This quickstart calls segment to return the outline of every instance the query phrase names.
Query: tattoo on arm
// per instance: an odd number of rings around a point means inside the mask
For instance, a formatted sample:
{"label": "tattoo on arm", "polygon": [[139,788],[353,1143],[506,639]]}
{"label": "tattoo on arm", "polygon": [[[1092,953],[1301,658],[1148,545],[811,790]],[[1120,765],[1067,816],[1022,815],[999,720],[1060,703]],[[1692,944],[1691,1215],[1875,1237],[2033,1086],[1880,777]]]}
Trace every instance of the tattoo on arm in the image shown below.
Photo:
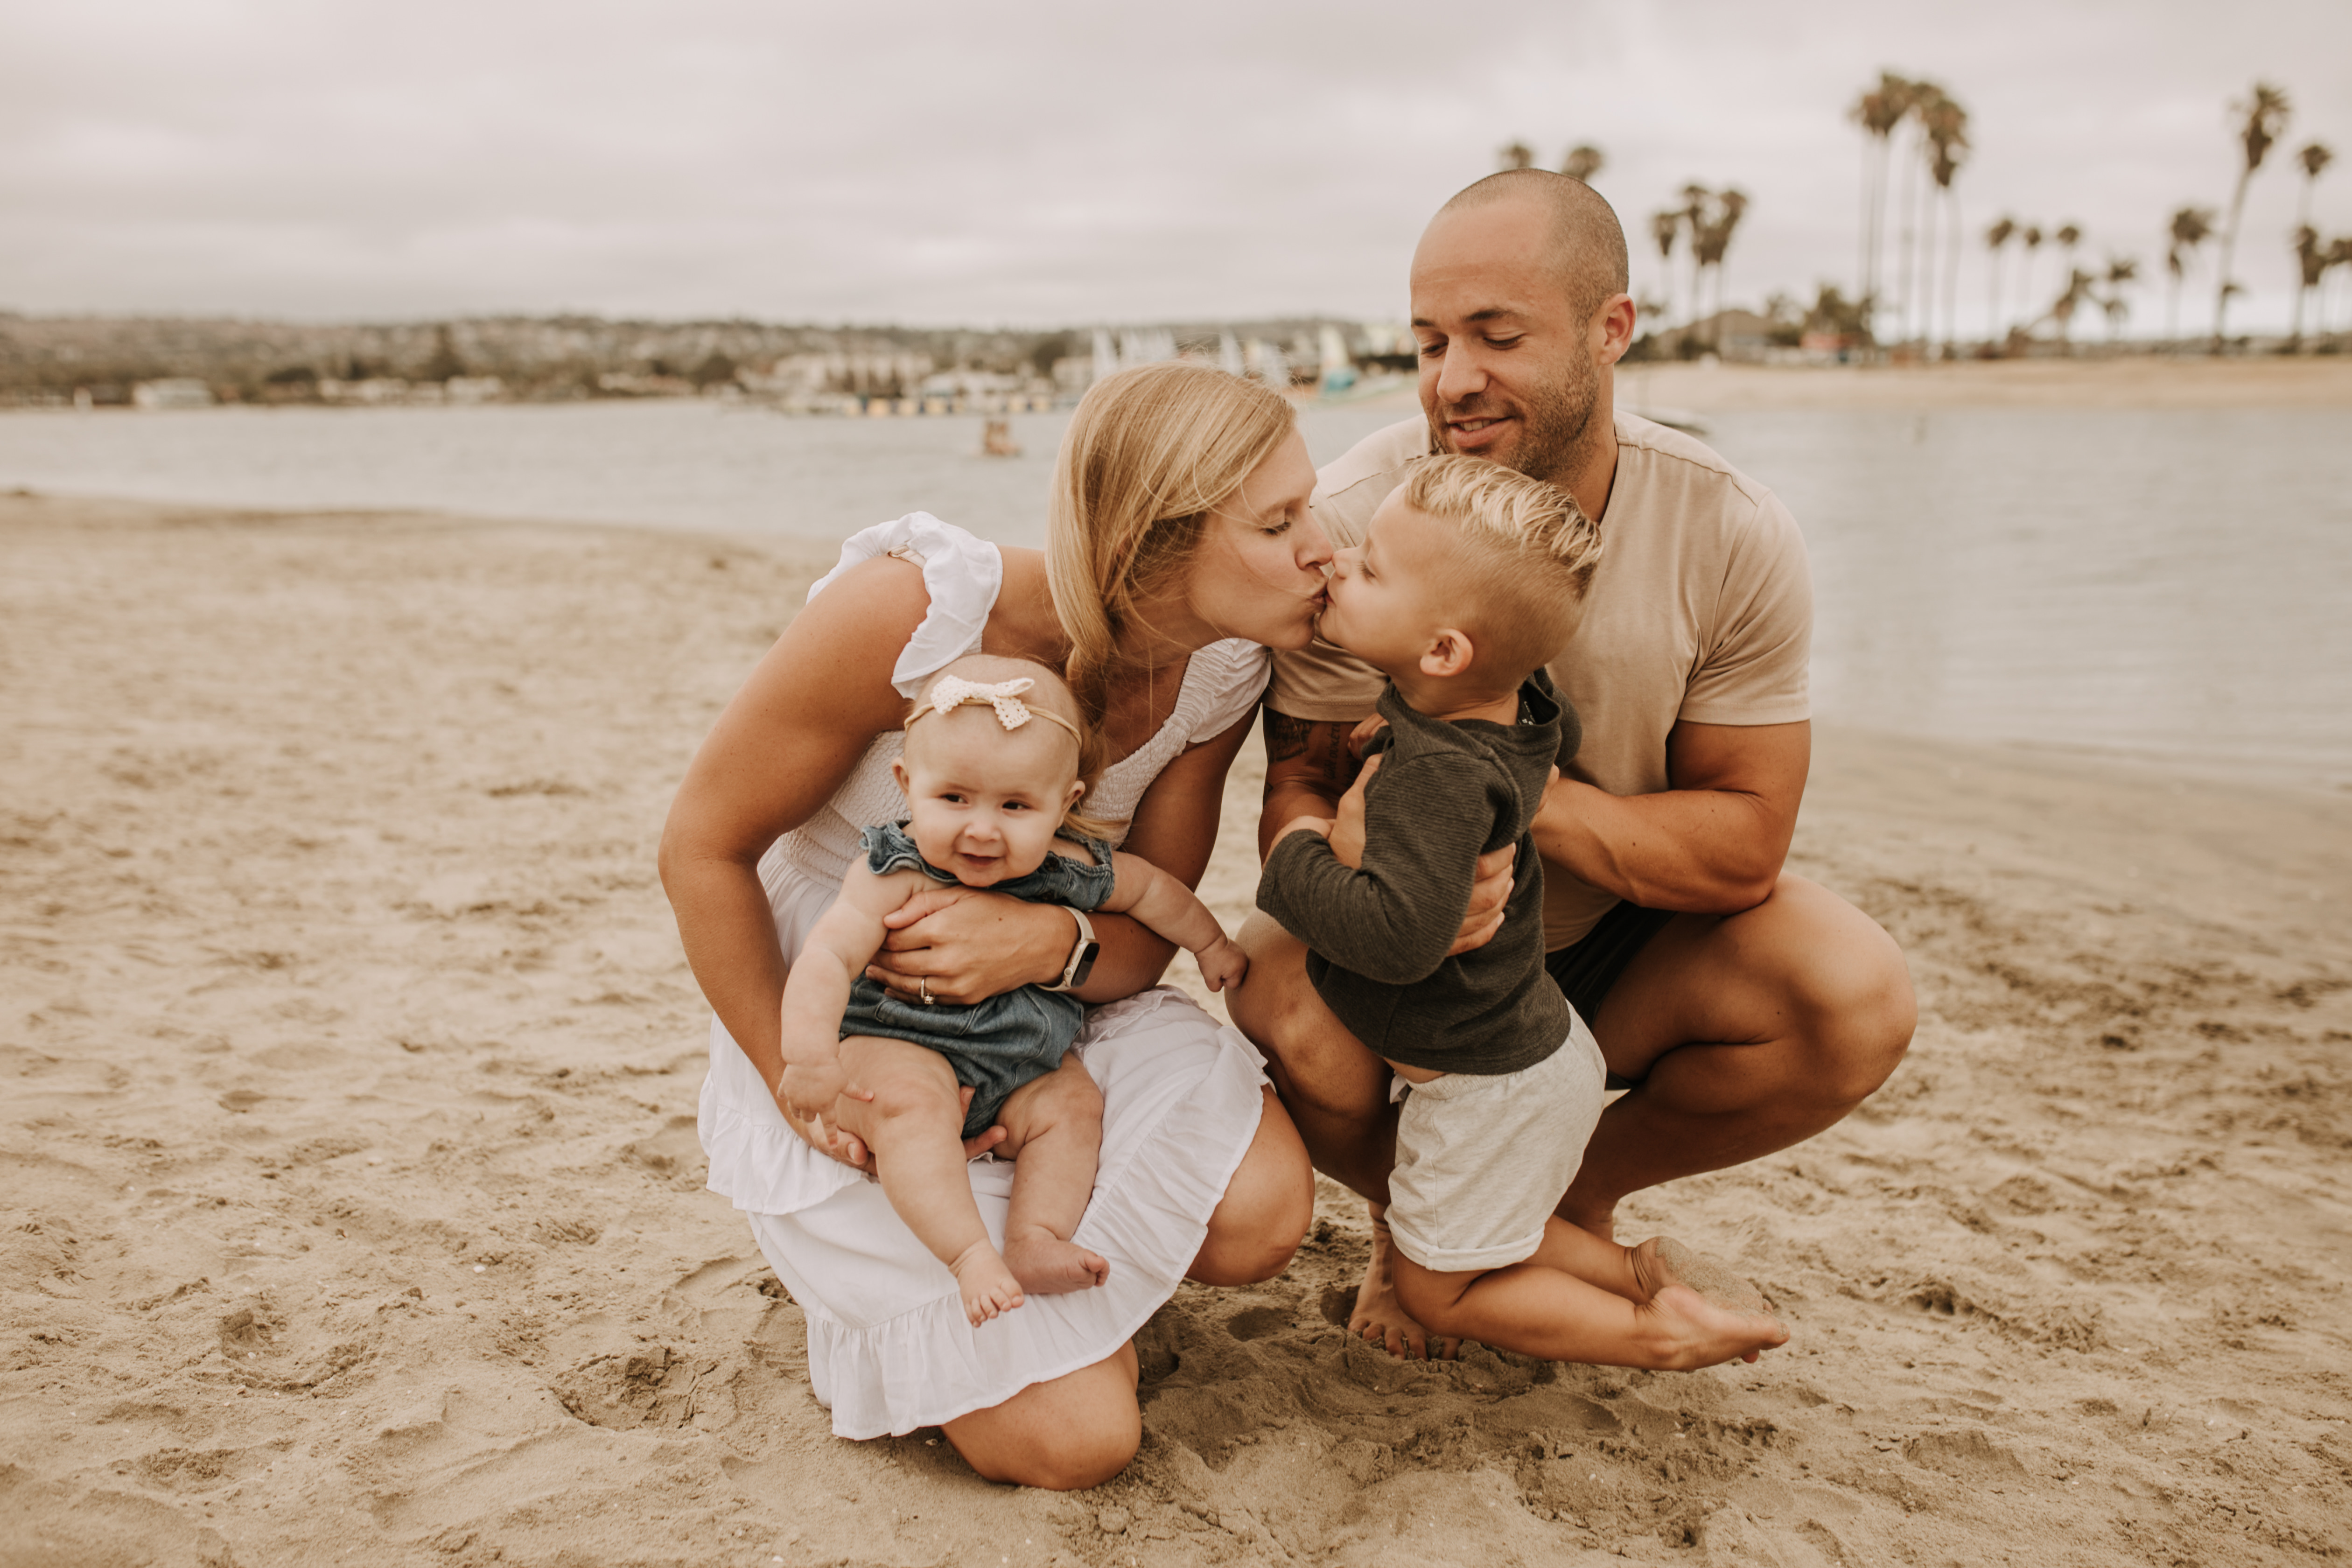
{"label": "tattoo on arm", "polygon": [[1294,761],[1304,755],[1315,726],[1311,722],[1292,718],[1268,708],[1264,711],[1263,725],[1265,742],[1269,761],[1277,763]]}

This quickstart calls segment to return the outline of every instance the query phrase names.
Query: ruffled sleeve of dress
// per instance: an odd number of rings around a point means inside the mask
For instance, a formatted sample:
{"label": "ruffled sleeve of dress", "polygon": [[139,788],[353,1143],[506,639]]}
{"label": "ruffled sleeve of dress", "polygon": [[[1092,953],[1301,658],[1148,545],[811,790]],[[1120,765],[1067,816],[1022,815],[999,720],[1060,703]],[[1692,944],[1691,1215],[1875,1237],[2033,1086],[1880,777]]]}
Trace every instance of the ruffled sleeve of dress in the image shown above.
{"label": "ruffled sleeve of dress", "polygon": [[919,566],[930,602],[929,611],[896,662],[892,682],[902,697],[916,698],[923,679],[977,646],[1003,582],[1003,559],[995,545],[919,510],[858,531],[845,541],[838,563],[808,590],[810,602],[854,566],[878,556],[898,556]]}
{"label": "ruffled sleeve of dress", "polygon": [[1238,637],[1212,644],[1195,653],[1185,695],[1192,708],[1187,744],[1198,744],[1223,732],[1254,711],[1269,681],[1273,657],[1267,647]]}

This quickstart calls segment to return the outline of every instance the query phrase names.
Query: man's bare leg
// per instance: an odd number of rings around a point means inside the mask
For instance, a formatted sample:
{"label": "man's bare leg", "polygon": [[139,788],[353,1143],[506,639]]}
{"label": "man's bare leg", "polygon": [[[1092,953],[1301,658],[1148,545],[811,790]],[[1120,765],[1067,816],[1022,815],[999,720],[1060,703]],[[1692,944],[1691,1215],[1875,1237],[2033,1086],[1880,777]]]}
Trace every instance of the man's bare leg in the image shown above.
{"label": "man's bare leg", "polygon": [[[1624,1195],[1672,1179],[1738,1164],[1804,1141],[1842,1119],[1880,1085],[1900,1061],[1916,1023],[1916,1005],[1899,949],[1868,917],[1810,880],[1787,875],[1766,903],[1734,917],[1681,917],[1652,939],[1619,980],[1591,1024],[1612,1072],[1644,1080],[1607,1110],[1558,1214],[1604,1241],[1612,1240],[1614,1207]],[[1318,1169],[1376,1201],[1384,1201],[1395,1131],[1385,1066],[1332,1018],[1304,976],[1304,947],[1261,914],[1246,924],[1240,939],[1253,959],[1250,977],[1228,1000],[1234,1021],[1273,1058],[1271,1070]],[[1380,1235],[1352,1327],[1389,1313],[1381,1336],[1394,1352],[1424,1338],[1395,1300]]]}
{"label": "man's bare leg", "polygon": [[1612,1072],[1642,1080],[1605,1110],[1558,1215],[1600,1237],[1612,1239],[1615,1206],[1625,1195],[1673,1179],[1746,1163],[1804,1141],[1839,1121],[1888,1078],[1906,1049],[1916,1024],[1916,1003],[1900,949],[1870,918],[1814,882],[1786,874],[1766,902],[1733,917],[1680,915],[1652,938],[1612,986],[1591,1025]]}
{"label": "man's bare leg", "polygon": [[[1390,1354],[1428,1358],[1429,1337],[1395,1300],[1391,1241],[1384,1218],[1397,1114],[1388,1097],[1391,1069],[1338,1022],[1305,976],[1306,948],[1264,914],[1253,914],[1237,939],[1252,959],[1249,976],[1226,996],[1232,1018],[1269,1056],[1268,1070],[1316,1168],[1367,1198],[1372,1224],[1372,1254],[1349,1320],[1349,1332],[1381,1343]],[[1436,1353],[1448,1360],[1458,1352],[1458,1342],[1441,1338]]]}

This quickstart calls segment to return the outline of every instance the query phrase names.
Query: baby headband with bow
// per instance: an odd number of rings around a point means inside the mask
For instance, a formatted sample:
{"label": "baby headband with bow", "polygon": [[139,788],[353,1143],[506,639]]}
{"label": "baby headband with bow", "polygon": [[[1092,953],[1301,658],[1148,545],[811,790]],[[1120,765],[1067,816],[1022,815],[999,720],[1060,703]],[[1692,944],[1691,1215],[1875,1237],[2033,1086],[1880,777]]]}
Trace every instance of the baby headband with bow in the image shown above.
{"label": "baby headband with bow", "polygon": [[967,705],[990,707],[1005,731],[1018,731],[1034,718],[1043,719],[1060,727],[1084,744],[1077,727],[1060,714],[1041,707],[1034,708],[1020,699],[1036,685],[1033,678],[1021,678],[992,683],[977,682],[951,675],[941,677],[931,688],[923,704],[918,707],[906,721],[908,727],[928,713],[941,713]]}

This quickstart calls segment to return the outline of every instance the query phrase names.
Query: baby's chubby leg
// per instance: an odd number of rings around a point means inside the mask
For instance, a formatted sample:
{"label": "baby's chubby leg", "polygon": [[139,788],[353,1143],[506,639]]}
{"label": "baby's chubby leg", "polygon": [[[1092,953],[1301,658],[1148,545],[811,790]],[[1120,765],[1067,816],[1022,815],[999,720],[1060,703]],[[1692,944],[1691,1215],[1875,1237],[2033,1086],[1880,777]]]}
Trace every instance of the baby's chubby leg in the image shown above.
{"label": "baby's chubby leg", "polygon": [[1098,1287],[1108,1278],[1108,1260],[1070,1240],[1090,1198],[1101,1143],[1102,1101],[1100,1092],[1075,1053],[1068,1053],[1058,1069],[1021,1086],[1007,1100],[998,1120],[1009,1135],[997,1152],[1014,1161],[1015,1172],[1006,1227],[1005,1261],[1024,1289],[1045,1295]]}
{"label": "baby's chubby leg", "polygon": [[835,1104],[840,1127],[865,1141],[874,1156],[876,1173],[894,1208],[921,1242],[954,1272],[966,1314],[975,1326],[1024,1303],[1020,1283],[992,1245],[970,1186],[961,1139],[962,1102],[952,1068],[943,1056],[910,1042],[871,1037],[848,1037],[840,1041],[841,1061],[851,1085],[874,1095],[870,1101],[845,1094]]}

